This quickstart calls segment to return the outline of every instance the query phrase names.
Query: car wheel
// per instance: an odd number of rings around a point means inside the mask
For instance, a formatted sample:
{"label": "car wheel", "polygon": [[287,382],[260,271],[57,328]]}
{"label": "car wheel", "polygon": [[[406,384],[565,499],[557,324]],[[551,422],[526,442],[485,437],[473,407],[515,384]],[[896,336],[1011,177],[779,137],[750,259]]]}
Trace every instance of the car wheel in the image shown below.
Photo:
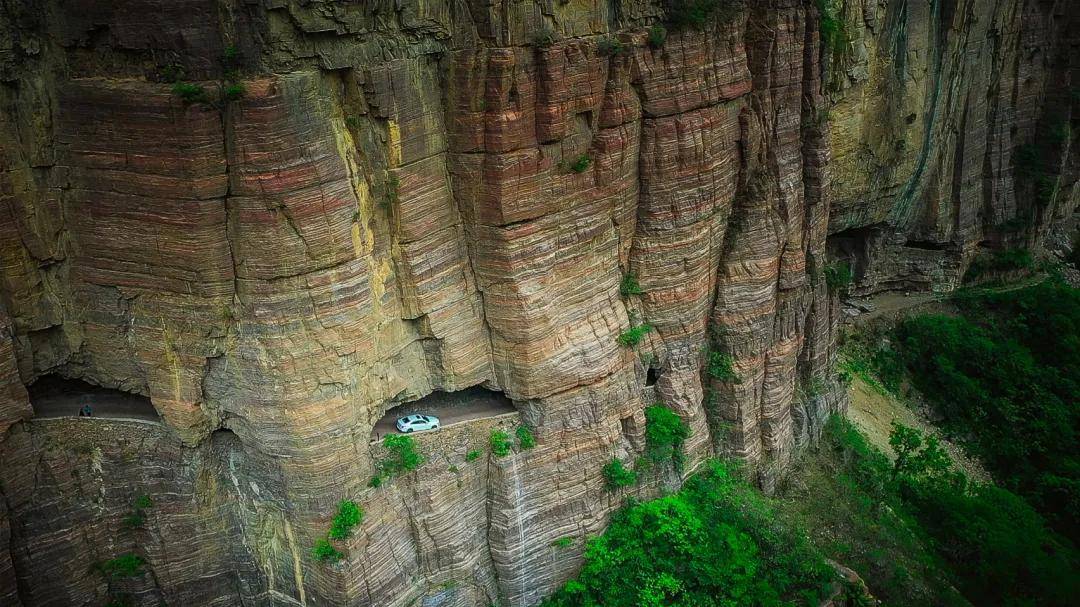
{"label": "car wheel", "polygon": [[413,428],[409,428],[405,430],[405,433],[411,433],[413,432]]}

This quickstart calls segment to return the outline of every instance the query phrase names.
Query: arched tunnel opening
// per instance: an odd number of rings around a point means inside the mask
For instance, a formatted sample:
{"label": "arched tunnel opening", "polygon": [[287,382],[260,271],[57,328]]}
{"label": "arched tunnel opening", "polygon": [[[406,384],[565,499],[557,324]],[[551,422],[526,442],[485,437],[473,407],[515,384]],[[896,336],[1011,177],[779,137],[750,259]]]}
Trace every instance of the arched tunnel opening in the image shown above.
{"label": "arched tunnel opening", "polygon": [[441,427],[476,419],[490,418],[518,412],[513,401],[500,391],[489,390],[480,386],[475,386],[463,390],[451,392],[435,391],[425,397],[397,405],[389,409],[372,428],[372,440],[380,440],[384,435],[400,433],[396,426],[396,420],[414,415],[432,416],[438,418]]}
{"label": "arched tunnel opening", "polygon": [[121,390],[102,387],[82,380],[65,377],[58,374],[45,374],[26,387],[36,418],[77,417],[81,416],[138,419],[150,421],[161,421],[149,397]]}

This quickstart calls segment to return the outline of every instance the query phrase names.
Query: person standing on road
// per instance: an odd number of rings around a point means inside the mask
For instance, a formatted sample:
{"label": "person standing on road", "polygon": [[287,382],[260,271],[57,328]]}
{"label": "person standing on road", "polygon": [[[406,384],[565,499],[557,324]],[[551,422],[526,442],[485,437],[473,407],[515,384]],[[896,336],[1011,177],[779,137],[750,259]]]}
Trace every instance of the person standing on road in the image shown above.
{"label": "person standing on road", "polygon": [[79,417],[92,417],[92,409],[91,404],[87,403],[82,406],[79,412]]}

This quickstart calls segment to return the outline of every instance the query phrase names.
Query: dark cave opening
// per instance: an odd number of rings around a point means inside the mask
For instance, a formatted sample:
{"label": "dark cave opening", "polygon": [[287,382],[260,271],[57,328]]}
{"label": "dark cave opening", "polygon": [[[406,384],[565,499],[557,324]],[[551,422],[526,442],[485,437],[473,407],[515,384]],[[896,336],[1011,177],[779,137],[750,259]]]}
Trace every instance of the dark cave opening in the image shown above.
{"label": "dark cave opening", "polygon": [[512,400],[502,392],[475,386],[463,390],[451,392],[435,391],[419,399],[399,404],[388,409],[372,429],[372,440],[378,440],[387,434],[397,434],[396,421],[405,416],[417,414],[438,417],[442,426],[477,419],[490,418],[519,412]]}
{"label": "dark cave opening", "polygon": [[647,368],[646,383],[646,387],[650,387],[655,385],[657,381],[659,375],[659,371],[652,367]]}
{"label": "dark cave opening", "polygon": [[26,387],[27,388],[35,418],[75,417],[86,411],[93,417],[140,419],[150,421],[161,421],[149,397],[121,390],[98,386],[79,379],[68,378],[57,374],[45,374]]}
{"label": "dark cave opening", "polygon": [[871,246],[872,242],[879,232],[878,226],[867,226],[846,229],[828,236],[826,242],[826,248],[828,259],[832,261],[844,261],[848,263],[856,280],[860,279],[865,274],[871,258]]}

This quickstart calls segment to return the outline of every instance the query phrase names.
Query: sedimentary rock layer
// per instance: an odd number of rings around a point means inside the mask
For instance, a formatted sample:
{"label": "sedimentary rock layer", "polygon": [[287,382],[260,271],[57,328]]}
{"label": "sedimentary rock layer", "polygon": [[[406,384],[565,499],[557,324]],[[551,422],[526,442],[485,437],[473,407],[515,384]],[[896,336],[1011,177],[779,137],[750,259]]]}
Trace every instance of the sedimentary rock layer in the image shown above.
{"label": "sedimentary rock layer", "polygon": [[[843,45],[822,37],[817,3],[790,0],[732,3],[700,28],[668,28],[662,43],[650,28],[665,18],[662,2],[247,2],[128,0],[113,3],[15,2],[0,9],[0,476],[0,603],[30,606],[130,601],[138,605],[534,605],[574,573],[589,535],[598,534],[626,495],[653,496],[713,454],[742,457],[767,489],[845,398],[833,370],[839,294],[823,278],[827,264],[844,258],[856,266],[856,289],[949,287],[983,241],[1036,243],[1076,207],[1076,164],[1069,143],[1039,139],[1078,103],[1046,84],[1073,77],[1076,14],[1065,1],[982,0],[930,3],[830,1],[828,18],[843,22]],[[371,435],[375,423],[397,404],[480,385],[512,398],[518,415],[471,421],[416,439],[425,465],[369,487],[387,452]],[[44,375],[59,375],[147,396],[161,422],[35,419],[25,387]],[[645,408],[658,402],[675,411],[691,428],[683,470],[657,466],[633,490],[606,491],[601,469],[615,457],[630,463],[645,449]],[[335,564],[317,561],[311,551],[343,498],[358,502],[365,516]],[[490,432],[514,430],[528,426],[538,443],[500,458],[490,453]],[[87,566],[131,552],[146,562],[136,576],[121,578]],[[142,494],[154,501],[140,524],[124,524]],[[733,377],[708,368],[729,362]],[[648,325],[636,344],[626,332]]]}

